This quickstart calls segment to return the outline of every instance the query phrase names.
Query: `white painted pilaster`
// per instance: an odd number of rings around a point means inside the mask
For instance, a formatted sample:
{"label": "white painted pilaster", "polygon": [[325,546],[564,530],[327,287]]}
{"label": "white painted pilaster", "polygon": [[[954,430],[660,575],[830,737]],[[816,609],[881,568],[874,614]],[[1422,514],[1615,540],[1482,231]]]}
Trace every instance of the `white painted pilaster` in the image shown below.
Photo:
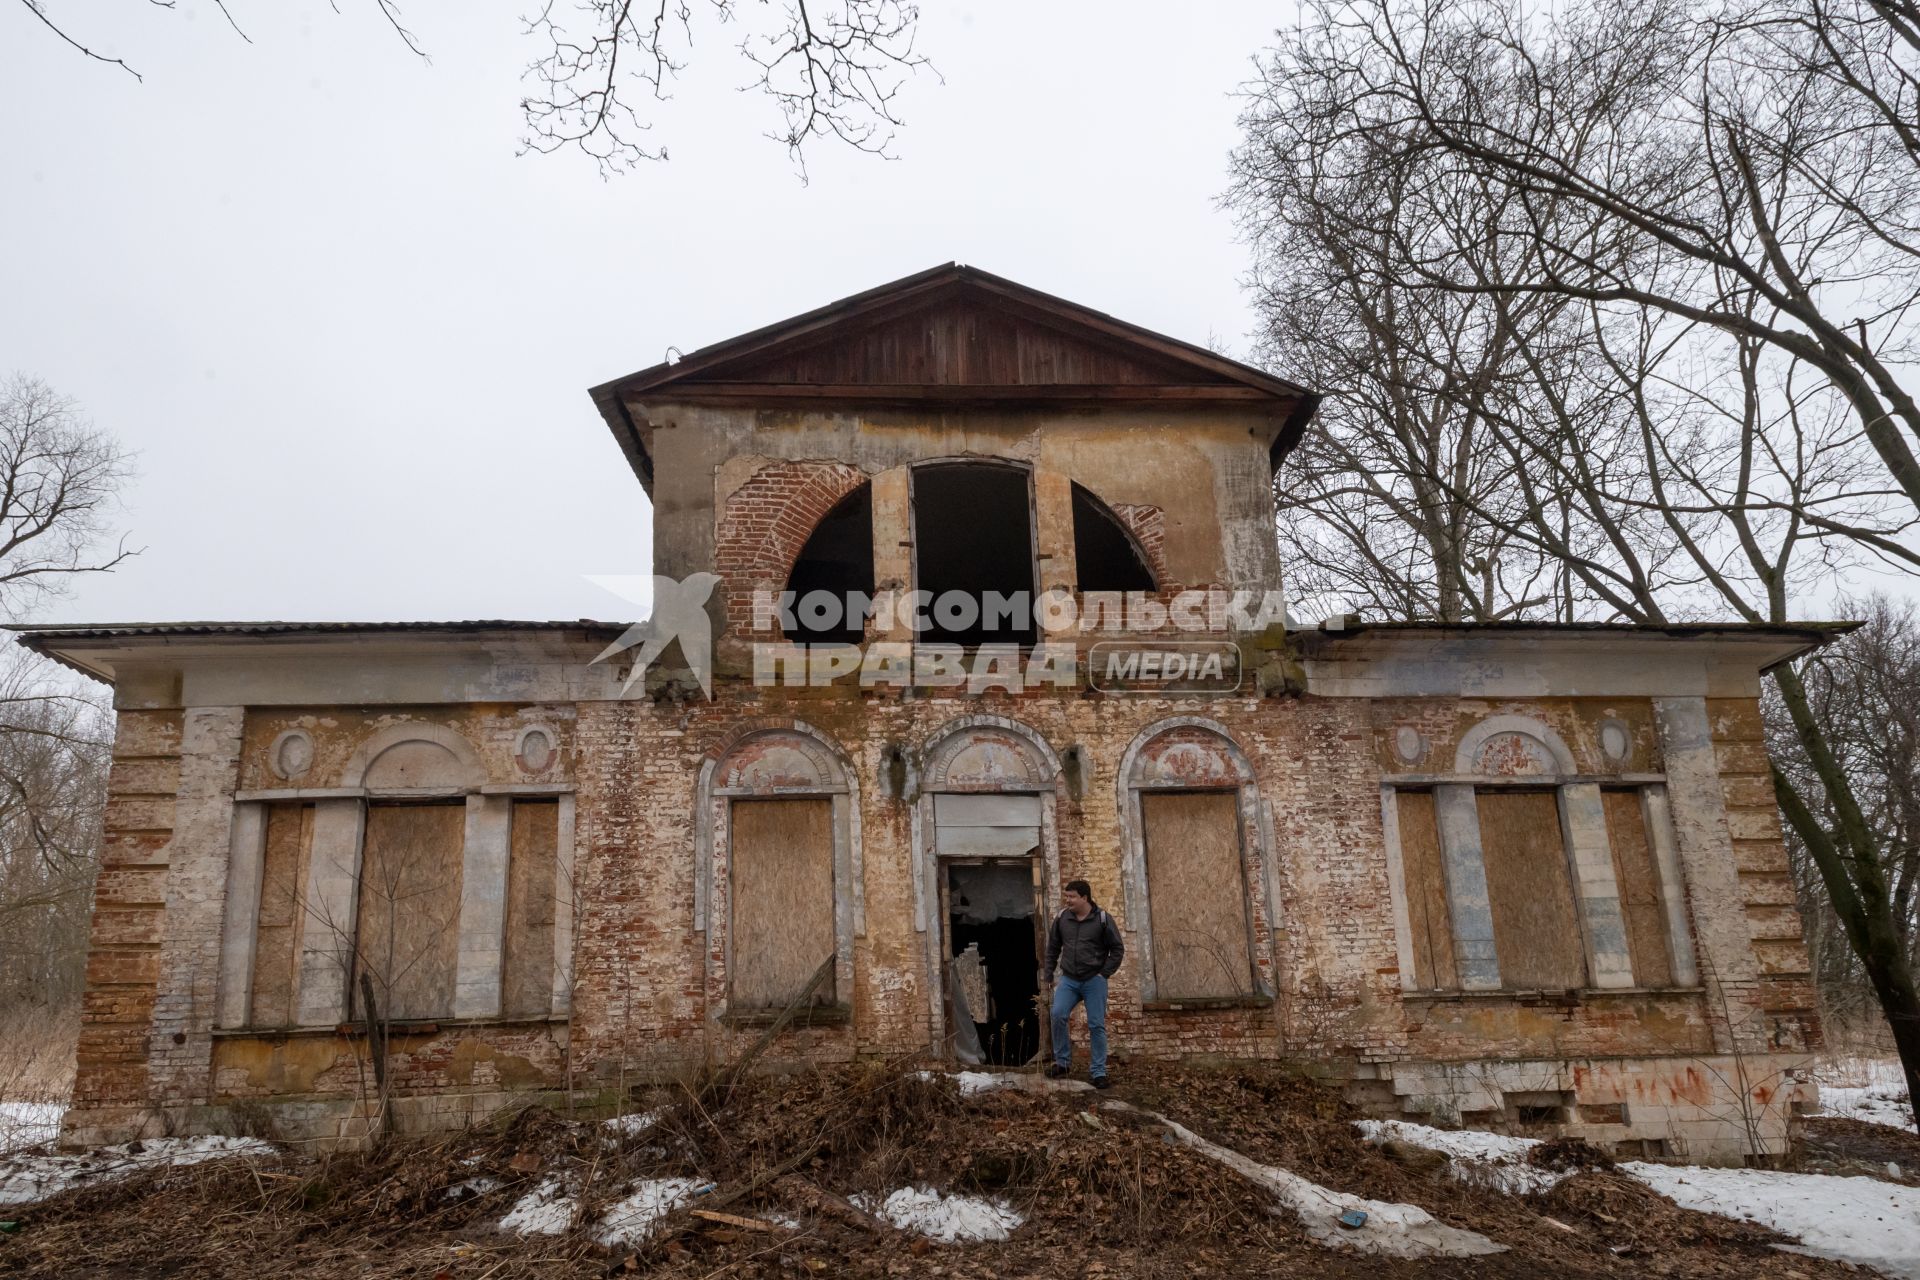
{"label": "white painted pilaster", "polygon": [[1434,786],[1435,805],[1443,858],[1456,961],[1462,988],[1472,990],[1495,990],[1501,986],[1474,788],[1466,784],[1443,784]]}
{"label": "white painted pilaster", "polygon": [[297,1019],[299,1026],[333,1026],[345,1020],[349,1010],[348,989],[354,951],[359,876],[364,833],[364,804],[358,799],[316,800],[301,935]]}
{"label": "white painted pilaster", "polygon": [[458,950],[453,1013],[456,1018],[495,1017],[501,1012],[504,936],[511,840],[512,797],[508,796],[470,795],[467,799],[463,855]]}
{"label": "white painted pilaster", "polygon": [[222,938],[216,1026],[233,1029],[247,1025],[250,1018],[257,926],[263,885],[266,805],[242,802],[234,806],[230,840],[229,865]]}
{"label": "white painted pilaster", "polygon": [[1400,986],[1403,991],[1414,989],[1416,964],[1411,931],[1410,912],[1405,883],[1404,865],[1398,818],[1397,790],[1390,786],[1380,788],[1384,840],[1391,908],[1394,920]]}
{"label": "white painted pilaster", "polygon": [[1605,809],[1600,786],[1592,783],[1568,783],[1559,788],[1560,811],[1564,844],[1571,869],[1585,937],[1590,982],[1597,988],[1627,988],[1634,984],[1630,953],[1606,825]]}
{"label": "white painted pilaster", "polygon": [[573,940],[577,889],[574,881],[576,806],[574,795],[564,795],[559,798],[557,820],[558,830],[555,854],[554,911],[553,943],[554,949],[552,1012],[555,1016],[570,1016],[574,968],[574,951]]}
{"label": "white painted pilaster", "polygon": [[1684,881],[1666,789],[1663,785],[1643,788],[1644,821],[1659,878],[1668,934],[1674,985],[1684,987],[1698,986],[1700,978],[1688,915]]}

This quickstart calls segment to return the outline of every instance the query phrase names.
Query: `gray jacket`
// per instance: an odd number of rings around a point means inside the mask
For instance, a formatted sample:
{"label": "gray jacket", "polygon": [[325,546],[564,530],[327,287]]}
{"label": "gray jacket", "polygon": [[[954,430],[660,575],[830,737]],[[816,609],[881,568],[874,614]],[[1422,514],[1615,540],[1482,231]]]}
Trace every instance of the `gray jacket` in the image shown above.
{"label": "gray jacket", "polygon": [[1048,934],[1044,971],[1047,980],[1051,981],[1057,968],[1069,977],[1078,980],[1089,978],[1097,974],[1110,979],[1121,965],[1126,950],[1120,932],[1109,914],[1096,905],[1084,920],[1076,919],[1070,910],[1064,909],[1055,917]]}

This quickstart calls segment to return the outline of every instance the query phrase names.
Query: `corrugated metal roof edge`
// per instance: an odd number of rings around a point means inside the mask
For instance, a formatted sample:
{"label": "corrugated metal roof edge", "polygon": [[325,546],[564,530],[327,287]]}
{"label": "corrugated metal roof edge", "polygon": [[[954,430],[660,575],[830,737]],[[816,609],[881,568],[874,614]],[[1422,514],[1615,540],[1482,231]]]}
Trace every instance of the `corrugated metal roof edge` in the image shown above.
{"label": "corrugated metal roof edge", "polygon": [[169,623],[76,624],[6,624],[3,629],[15,632],[23,643],[64,639],[93,639],[183,636],[339,634],[442,631],[468,633],[492,631],[560,632],[578,630],[617,632],[632,624],[593,619],[549,620],[476,619],[472,620],[388,622],[304,622],[282,621],[237,622],[202,621]]}

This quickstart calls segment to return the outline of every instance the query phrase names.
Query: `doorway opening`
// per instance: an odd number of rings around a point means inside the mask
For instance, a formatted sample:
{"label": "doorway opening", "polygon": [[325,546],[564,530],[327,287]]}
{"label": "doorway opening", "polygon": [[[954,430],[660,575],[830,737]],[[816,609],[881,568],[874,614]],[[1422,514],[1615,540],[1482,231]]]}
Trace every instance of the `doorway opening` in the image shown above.
{"label": "doorway opening", "polygon": [[956,1022],[963,1016],[972,1022],[983,1062],[1016,1067],[1033,1060],[1042,1046],[1039,1008],[1039,937],[1032,866],[1029,861],[948,863],[947,870],[948,937]]}

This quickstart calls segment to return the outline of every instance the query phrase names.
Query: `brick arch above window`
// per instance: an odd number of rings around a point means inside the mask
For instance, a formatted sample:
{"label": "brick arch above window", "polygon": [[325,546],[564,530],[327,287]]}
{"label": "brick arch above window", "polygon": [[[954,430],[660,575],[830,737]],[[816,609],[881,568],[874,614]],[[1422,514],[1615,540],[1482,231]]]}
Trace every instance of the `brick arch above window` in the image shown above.
{"label": "brick arch above window", "polygon": [[[752,599],[756,589],[778,593],[784,587],[794,563],[817,524],[845,497],[869,482],[868,474],[846,463],[815,460],[783,460],[759,468],[726,499],[717,522],[714,565],[724,584],[728,630],[741,635],[753,635]],[[778,638],[771,631],[765,638]]]}

